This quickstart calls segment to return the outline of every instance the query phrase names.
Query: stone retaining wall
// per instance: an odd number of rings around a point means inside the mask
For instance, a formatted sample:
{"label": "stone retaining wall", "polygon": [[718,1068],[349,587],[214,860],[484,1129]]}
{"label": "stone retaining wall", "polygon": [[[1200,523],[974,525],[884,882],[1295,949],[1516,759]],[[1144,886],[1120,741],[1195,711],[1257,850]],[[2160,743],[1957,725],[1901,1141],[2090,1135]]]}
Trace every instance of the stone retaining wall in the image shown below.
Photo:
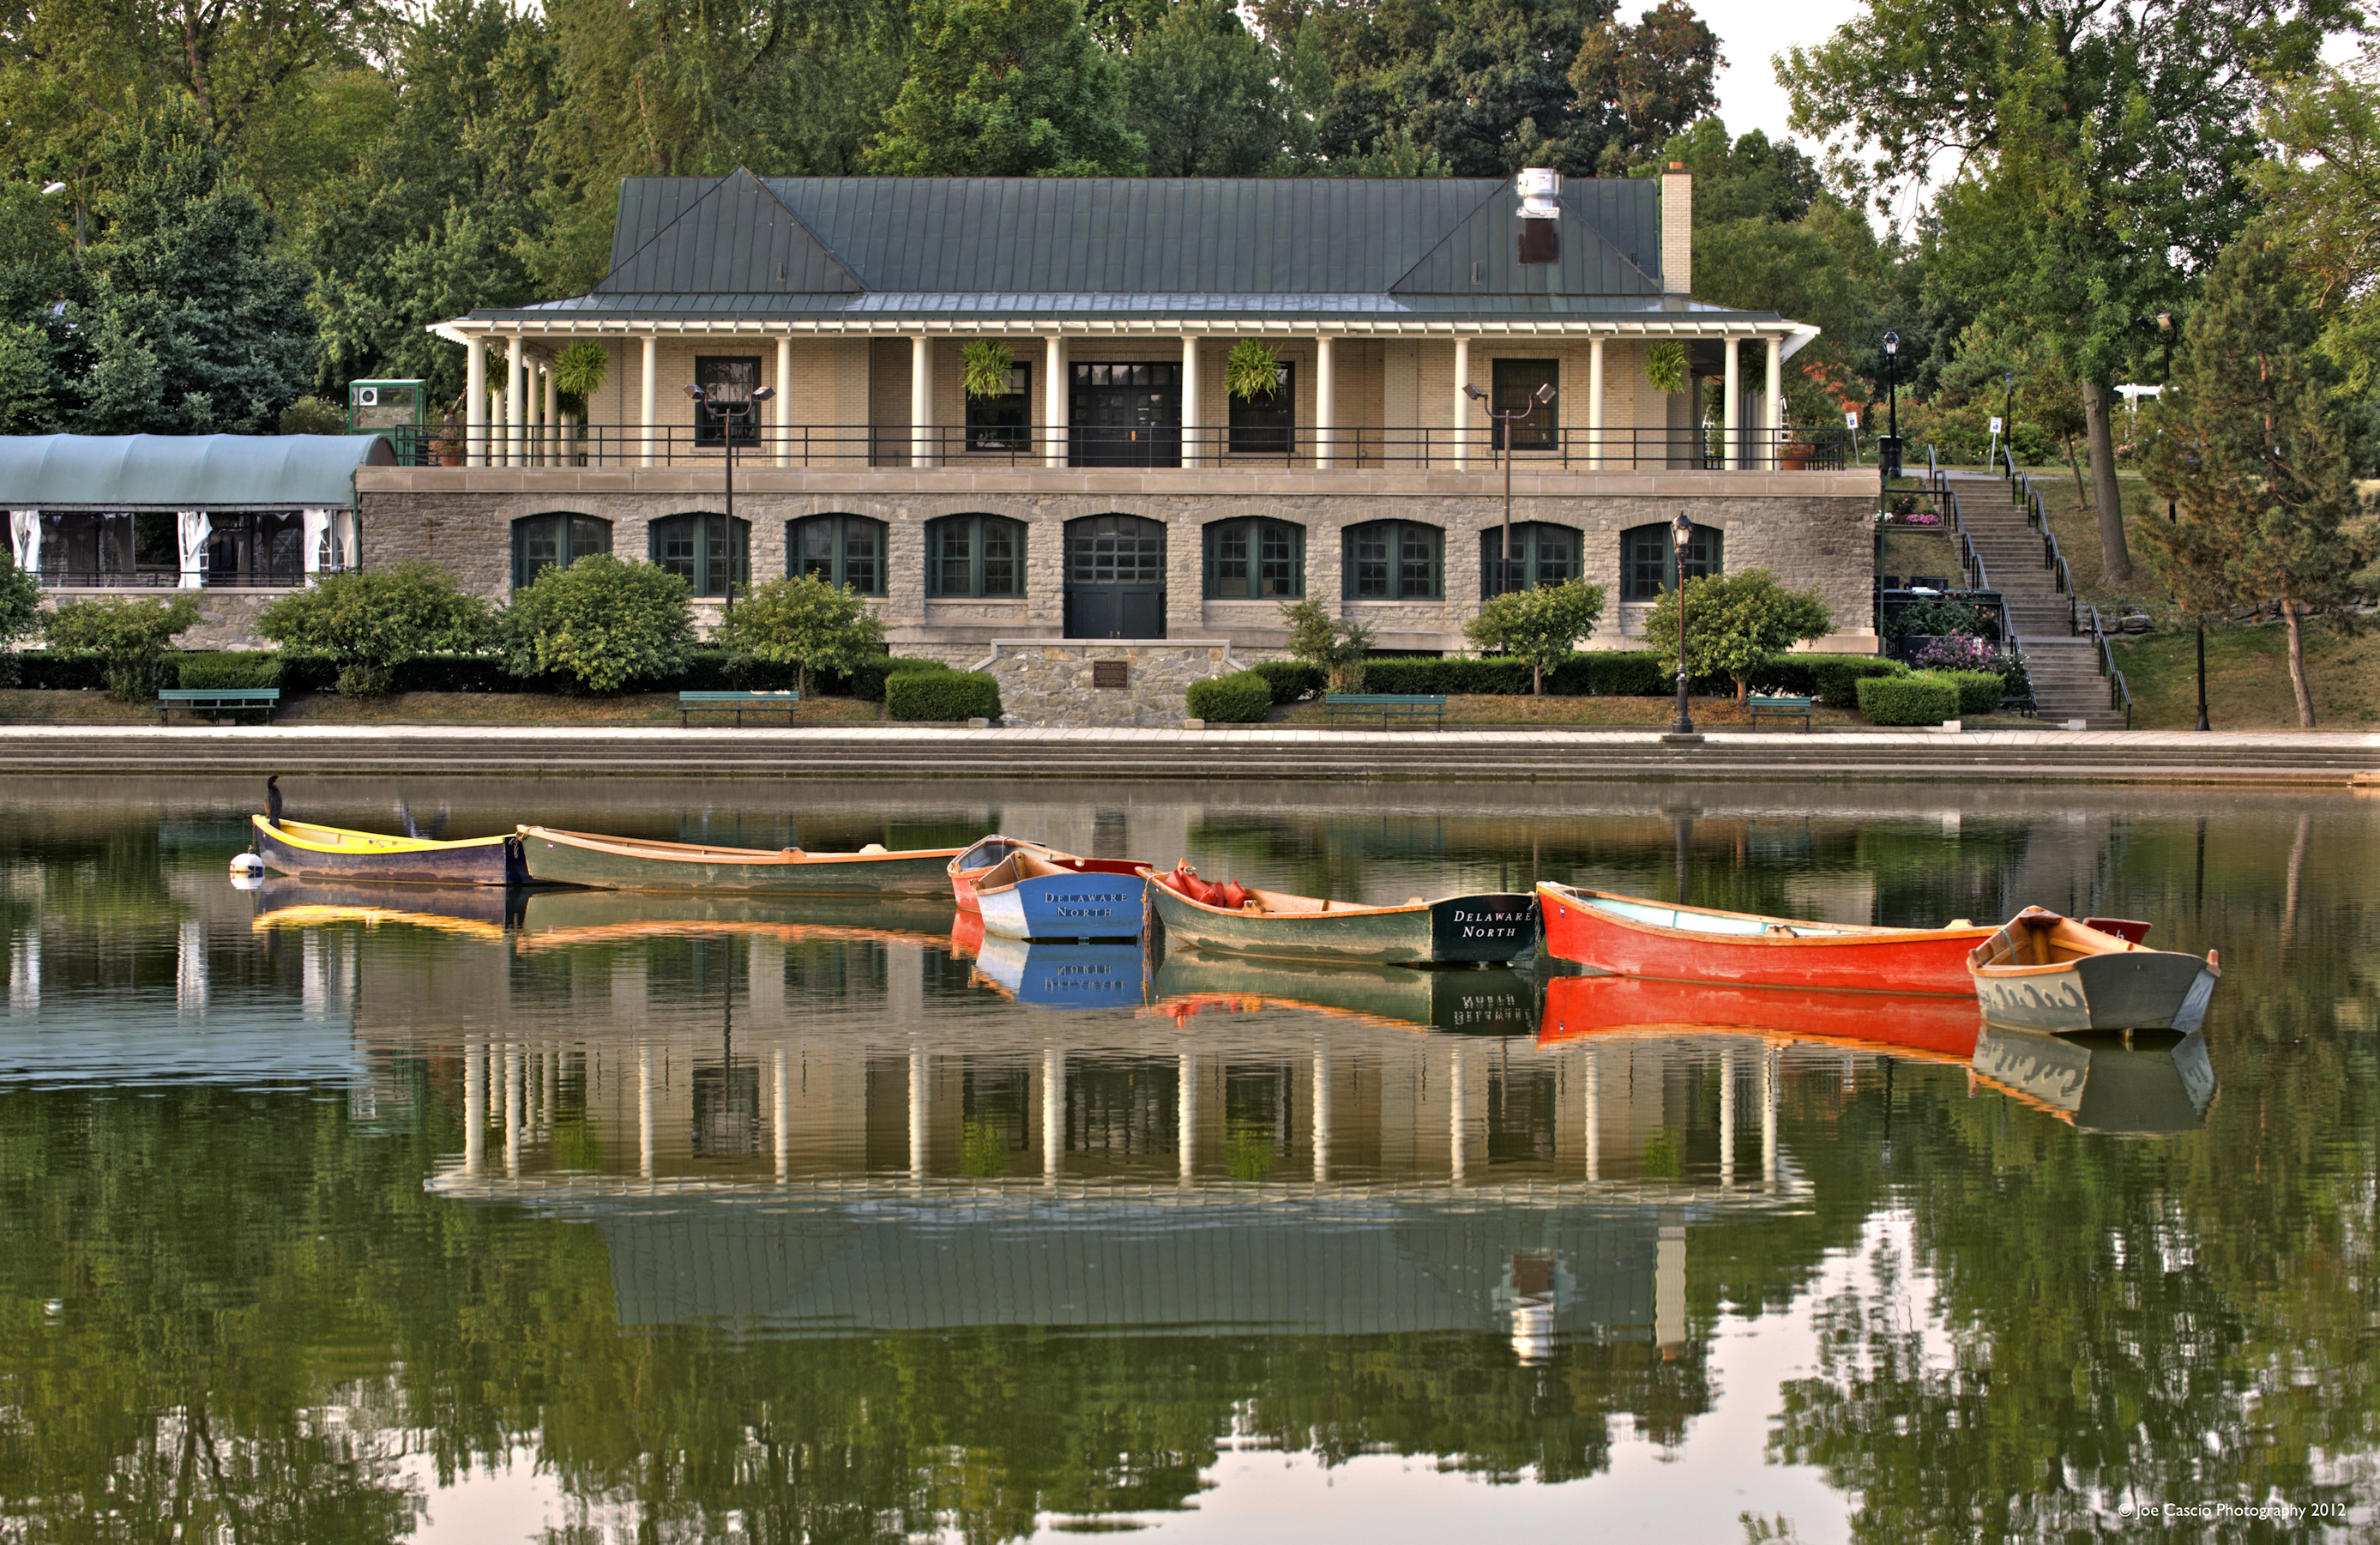
{"label": "stone retaining wall", "polygon": [[[964,665],[990,672],[1000,683],[1003,727],[1179,728],[1187,714],[1186,690],[1193,682],[1243,669],[1224,640],[1116,643],[1057,639],[995,641],[989,659],[979,654]],[[1126,683],[1123,687],[1093,686],[1098,663],[1122,663]]]}

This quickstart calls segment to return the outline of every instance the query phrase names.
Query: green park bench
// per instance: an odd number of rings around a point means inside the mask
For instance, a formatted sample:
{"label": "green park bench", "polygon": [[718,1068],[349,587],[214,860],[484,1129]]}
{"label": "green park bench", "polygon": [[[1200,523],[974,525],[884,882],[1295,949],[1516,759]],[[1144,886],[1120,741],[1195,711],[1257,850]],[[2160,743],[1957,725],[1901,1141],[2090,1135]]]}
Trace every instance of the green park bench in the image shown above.
{"label": "green park bench", "polygon": [[800,692],[789,690],[767,691],[690,691],[679,692],[682,727],[686,727],[692,712],[735,712],[736,724],[740,727],[741,712],[747,710],[785,712],[789,726],[800,701]]}
{"label": "green park bench", "polygon": [[1758,720],[1763,717],[1799,717],[1805,732],[1811,727],[1814,699],[1809,697],[1779,695],[1755,695],[1748,698],[1748,707],[1756,731]]}
{"label": "green park bench", "polygon": [[1434,716],[1441,729],[1447,699],[1444,694],[1354,694],[1333,693],[1325,695],[1326,720],[1335,722],[1344,714],[1368,718],[1378,713],[1385,729],[1390,717]]}
{"label": "green park bench", "polygon": [[218,715],[250,709],[261,709],[264,723],[269,724],[281,692],[277,687],[162,688],[158,694],[161,724],[166,723],[171,710],[177,708],[207,714],[211,722],[219,722]]}

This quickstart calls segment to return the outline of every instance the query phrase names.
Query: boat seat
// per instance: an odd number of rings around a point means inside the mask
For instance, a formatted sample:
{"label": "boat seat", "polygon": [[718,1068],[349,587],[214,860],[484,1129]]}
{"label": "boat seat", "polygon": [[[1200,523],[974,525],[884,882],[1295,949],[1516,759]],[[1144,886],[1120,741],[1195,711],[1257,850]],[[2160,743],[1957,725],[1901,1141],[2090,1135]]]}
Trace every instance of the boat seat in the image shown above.
{"label": "boat seat", "polygon": [[1799,931],[1788,924],[1772,922],[1765,926],[1764,936],[1796,938],[1801,936]]}

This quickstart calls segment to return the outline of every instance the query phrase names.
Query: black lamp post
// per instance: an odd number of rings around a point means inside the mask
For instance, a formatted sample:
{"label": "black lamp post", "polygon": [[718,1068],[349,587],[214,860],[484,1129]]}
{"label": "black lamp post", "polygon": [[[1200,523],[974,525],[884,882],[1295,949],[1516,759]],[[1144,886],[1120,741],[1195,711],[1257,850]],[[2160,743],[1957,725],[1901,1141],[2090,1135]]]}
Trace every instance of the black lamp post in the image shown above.
{"label": "black lamp post", "polygon": [[1888,382],[1888,435],[1880,445],[1879,464],[1881,481],[1886,483],[1901,474],[1901,445],[1897,425],[1897,356],[1900,341],[1897,333],[1887,332],[1882,338]]}
{"label": "black lamp post", "polygon": [[1682,509],[1670,528],[1673,543],[1674,578],[1678,622],[1678,654],[1676,714],[1670,731],[1672,735],[1691,736],[1696,733],[1689,712],[1689,675],[1685,646],[1685,569],[1688,548],[1694,535],[1694,525],[1686,512]]}
{"label": "black lamp post", "polygon": [[[2197,731],[2212,731],[2207,708],[2204,616],[2193,609],[2196,639]],[[2165,344],[2166,362],[2164,389],[2169,390],[2171,383],[2171,352],[2180,332],[2177,321],[2170,312],[2159,312],[2155,322]],[[2168,520],[2171,525],[2178,520],[2176,501],[2168,499]],[[2163,432],[2163,400],[2160,393],[2159,433]]]}
{"label": "black lamp post", "polygon": [[2012,407],[2013,375],[2012,370],[2004,371],[2004,403],[2002,420],[2002,444],[2006,450],[2007,461],[2012,471],[2012,437],[2013,428]]}
{"label": "black lamp post", "polygon": [[[1533,403],[1515,409],[1503,410],[1487,409],[1488,416],[1498,422],[1501,432],[1504,479],[1502,538],[1500,552],[1500,574],[1494,594],[1505,594],[1510,589],[1512,560],[1511,541],[1512,478],[1512,424],[1533,414],[1536,405],[1551,403],[1556,394],[1551,383],[1542,383],[1535,390]],[[1473,400],[1486,402],[1489,395],[1474,383],[1464,383],[1464,394]]]}
{"label": "black lamp post", "polygon": [[686,394],[699,407],[709,405],[721,418],[724,446],[726,477],[724,518],[728,572],[725,584],[723,614],[732,615],[735,564],[733,518],[733,503],[737,419],[748,420],[756,406],[773,397],[773,387],[757,386],[738,401],[717,387],[707,389],[692,383],[685,387]]}

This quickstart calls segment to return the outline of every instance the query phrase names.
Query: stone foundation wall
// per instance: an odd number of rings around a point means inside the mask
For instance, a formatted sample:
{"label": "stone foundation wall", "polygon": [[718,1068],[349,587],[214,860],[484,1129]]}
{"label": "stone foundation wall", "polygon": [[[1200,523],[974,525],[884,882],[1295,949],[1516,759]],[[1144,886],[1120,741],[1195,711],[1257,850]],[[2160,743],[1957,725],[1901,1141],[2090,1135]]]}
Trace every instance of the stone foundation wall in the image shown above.
{"label": "stone foundation wall", "polygon": [[[1178,727],[1187,713],[1186,690],[1193,682],[1244,668],[1222,640],[1186,641],[1170,644],[1051,640],[1003,640],[995,644],[989,661],[980,655],[965,665],[988,671],[999,681],[1004,725],[1014,727]],[[1095,663],[1123,663],[1127,681],[1123,688],[1093,686]]]}
{"label": "stone foundation wall", "polygon": [[292,593],[288,588],[202,590],[189,592],[172,590],[139,588],[45,588],[42,598],[46,610],[61,602],[91,600],[169,601],[181,594],[197,594],[200,602],[200,620],[176,639],[175,648],[201,651],[255,651],[277,647],[256,631],[256,617],[265,606]]}

